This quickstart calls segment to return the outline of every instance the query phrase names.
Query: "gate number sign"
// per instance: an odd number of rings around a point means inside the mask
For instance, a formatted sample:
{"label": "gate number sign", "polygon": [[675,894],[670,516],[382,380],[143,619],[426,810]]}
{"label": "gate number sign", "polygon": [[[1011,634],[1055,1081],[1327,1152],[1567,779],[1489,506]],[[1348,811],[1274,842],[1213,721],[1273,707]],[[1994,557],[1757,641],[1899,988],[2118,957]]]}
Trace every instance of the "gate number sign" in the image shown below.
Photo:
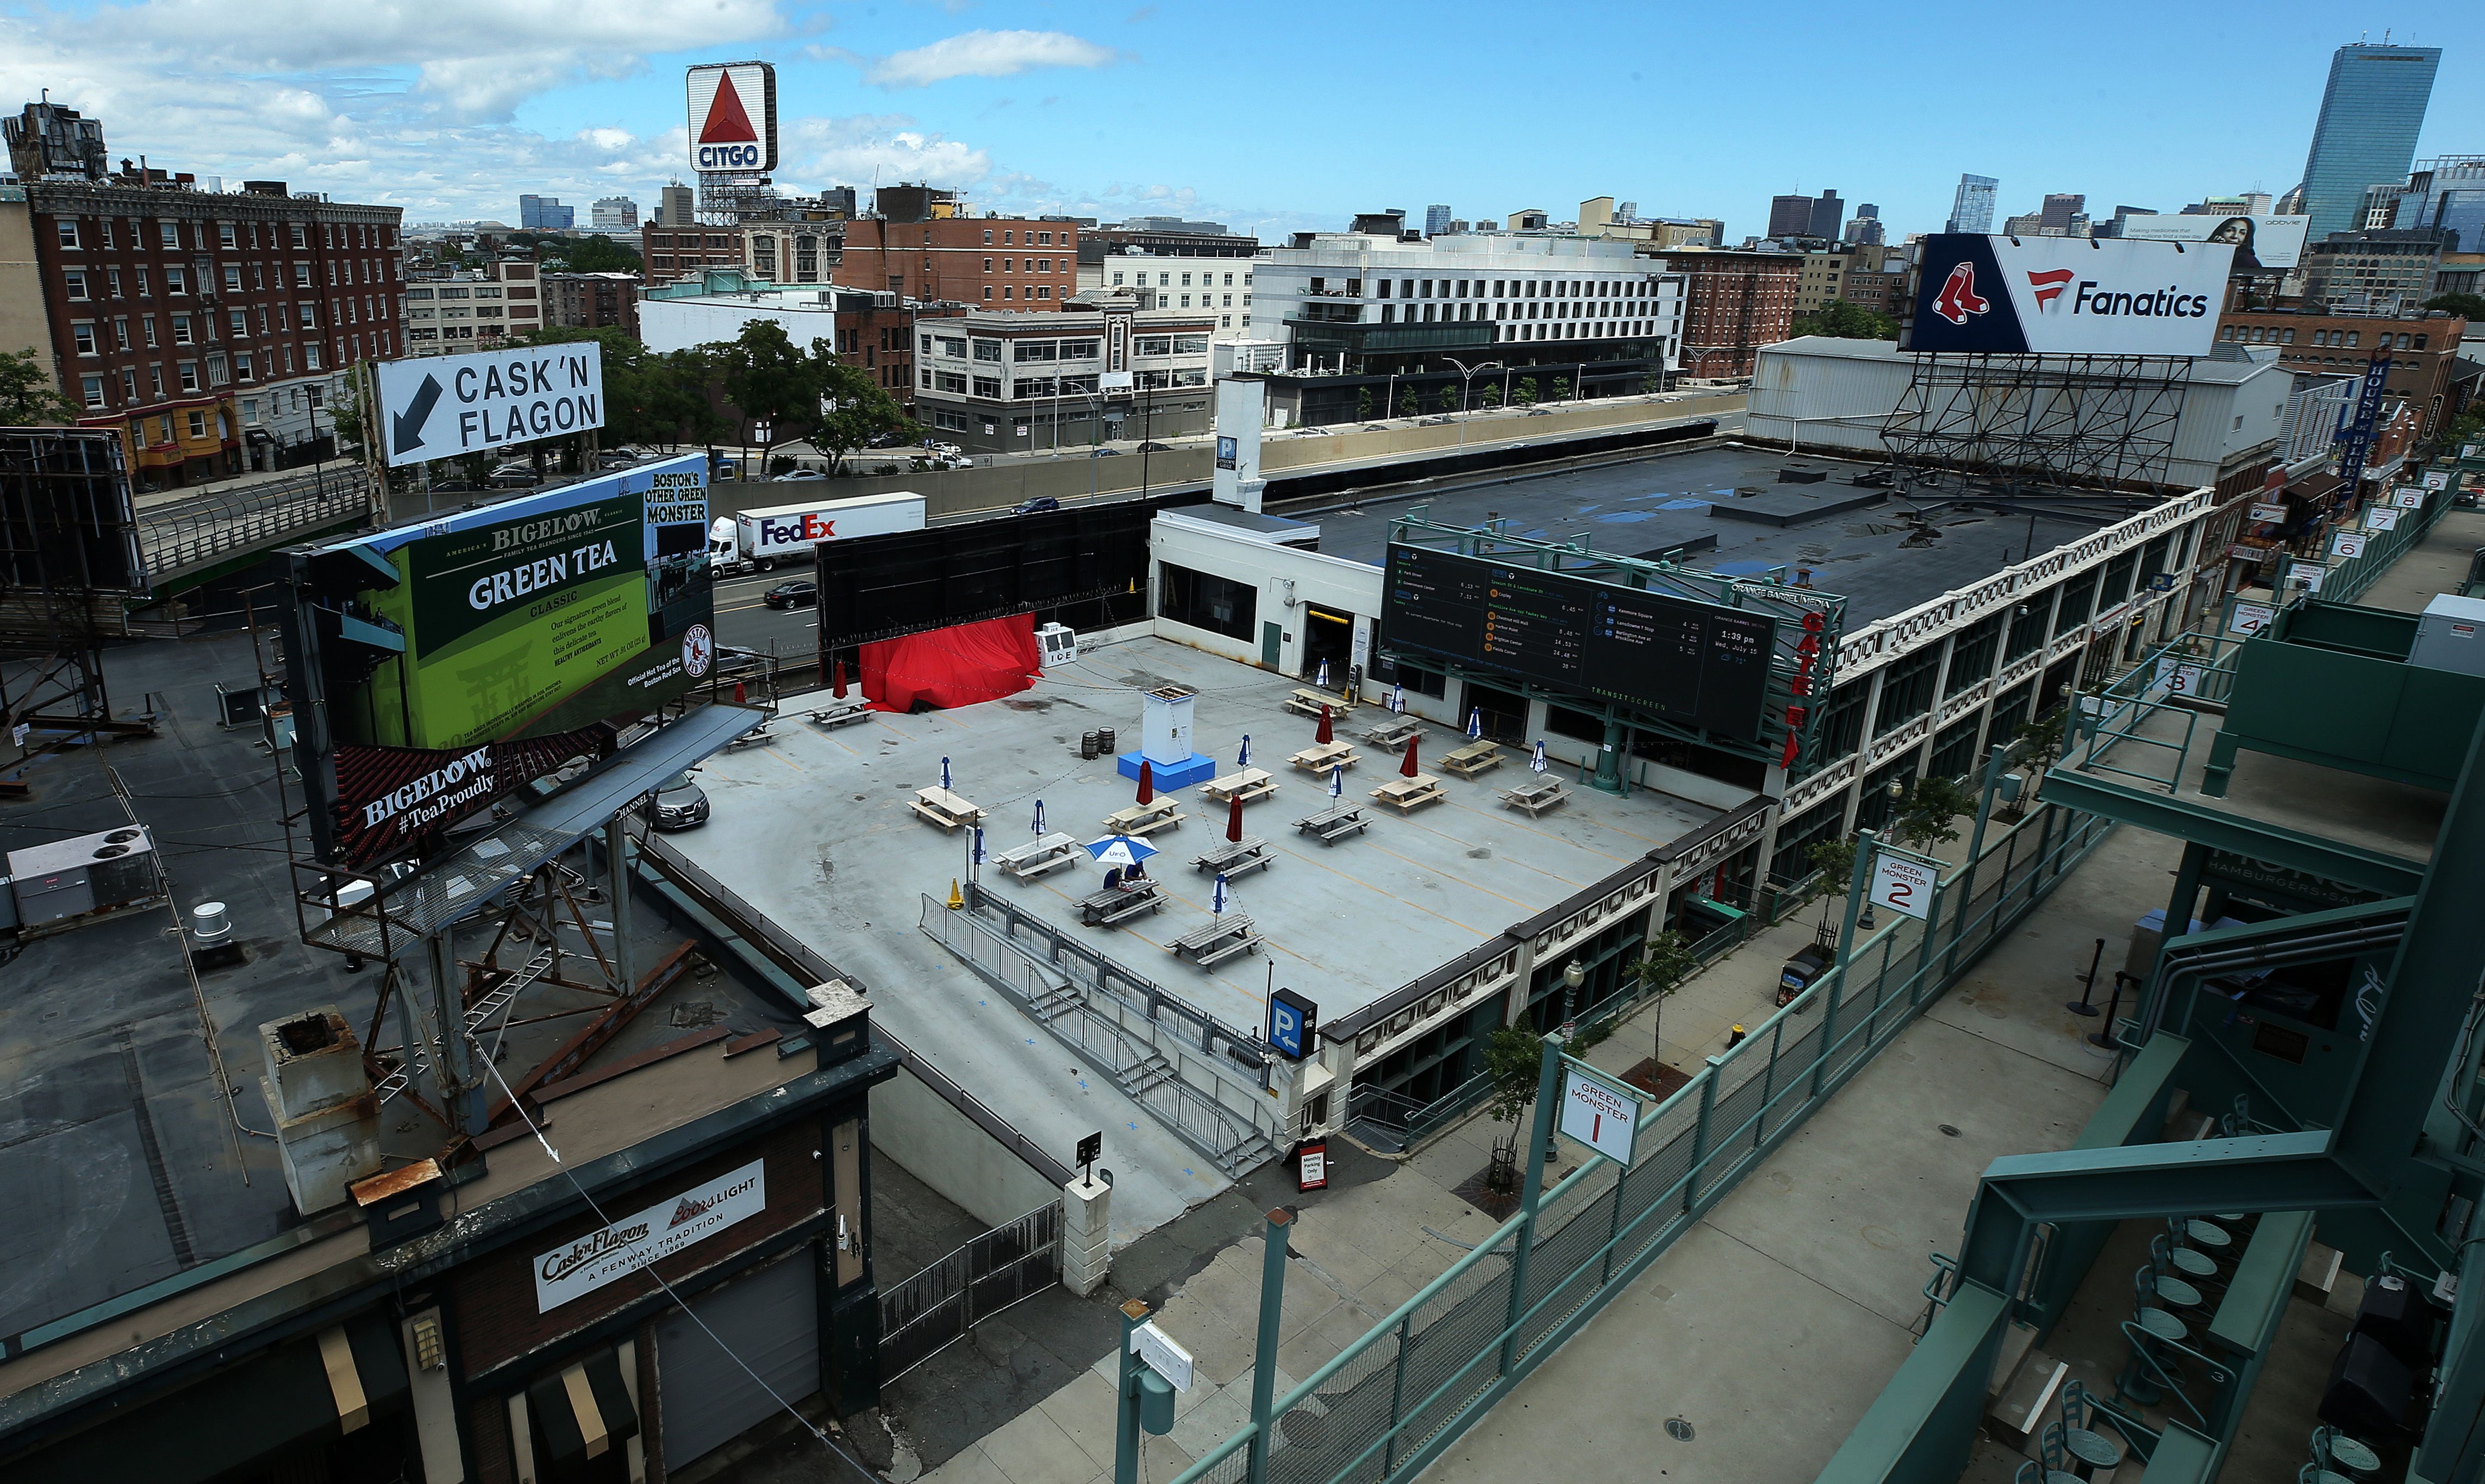
{"label": "gate number sign", "polygon": [[1568,1073],[1558,1126],[1561,1132],[1627,1169],[1631,1163],[1635,1134],[1642,1109],[1641,1100],[1622,1093],[1607,1083],[1571,1069]]}
{"label": "gate number sign", "polygon": [[1918,920],[1926,920],[1935,887],[1935,868],[1933,864],[1882,850],[1875,853],[1871,888],[1871,904]]}

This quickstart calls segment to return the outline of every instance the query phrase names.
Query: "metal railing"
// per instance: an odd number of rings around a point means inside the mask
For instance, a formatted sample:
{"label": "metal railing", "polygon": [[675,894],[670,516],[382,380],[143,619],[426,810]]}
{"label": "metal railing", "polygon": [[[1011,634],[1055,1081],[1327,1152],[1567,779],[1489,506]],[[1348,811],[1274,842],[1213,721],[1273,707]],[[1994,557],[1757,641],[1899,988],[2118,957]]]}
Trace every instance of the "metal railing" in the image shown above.
{"label": "metal railing", "polygon": [[980,1234],[910,1278],[879,1289],[881,1382],[886,1385],[969,1334],[975,1325],[1048,1287],[1058,1277],[1063,1203],[1057,1200],[1009,1223]]}
{"label": "metal railing", "polygon": [[224,555],[273,544],[281,537],[310,526],[341,523],[369,510],[369,490],[359,471],[348,464],[334,475],[321,472],[296,479],[268,481],[186,501],[158,515],[140,512],[140,549],[149,573],[173,573]]}
{"label": "metal railing", "polygon": [[[1079,1051],[1160,1121],[1228,1174],[1239,1174],[1270,1159],[1293,1135],[1278,1122],[1265,1089],[1269,1068],[1261,1058],[1249,1069],[1209,1049],[1188,1019],[1199,1014],[1172,1014],[1173,997],[1135,998],[1109,976],[1096,976],[1085,961],[1046,955],[1000,923],[924,895],[918,926],[1062,1042]],[[1137,985],[1146,982],[1124,972],[1117,976]]]}
{"label": "metal railing", "polygon": [[[1861,942],[1844,969],[1832,969],[1740,1045],[1718,1057],[1641,1121],[1636,1147],[1644,1152],[1628,1172],[1594,1156],[1539,1201],[1524,1290],[1513,1292],[1517,1242],[1530,1222],[1522,1212],[1273,1405],[1267,1478],[1284,1484],[1409,1480],[1661,1254],[2005,934],[2114,828],[2112,822],[2048,805],[1993,840],[1980,856],[1940,882],[1926,921],[1900,920]],[[1243,1480],[1252,1423],[1182,1473],[1177,1483]]]}

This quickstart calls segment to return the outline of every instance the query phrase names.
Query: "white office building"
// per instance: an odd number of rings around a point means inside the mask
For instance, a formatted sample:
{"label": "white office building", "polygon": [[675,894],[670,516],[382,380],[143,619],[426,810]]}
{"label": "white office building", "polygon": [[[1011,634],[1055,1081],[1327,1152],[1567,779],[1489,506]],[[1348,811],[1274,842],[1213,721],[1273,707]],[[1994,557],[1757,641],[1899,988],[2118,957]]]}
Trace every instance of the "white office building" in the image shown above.
{"label": "white office building", "polygon": [[410,281],[405,289],[405,338],[407,352],[416,358],[488,349],[540,330],[545,322],[534,262],[501,259],[479,269],[460,269],[433,279]]}
{"label": "white office building", "polygon": [[590,205],[590,226],[596,231],[636,230],[640,225],[639,206],[631,198],[617,196],[596,200]]}

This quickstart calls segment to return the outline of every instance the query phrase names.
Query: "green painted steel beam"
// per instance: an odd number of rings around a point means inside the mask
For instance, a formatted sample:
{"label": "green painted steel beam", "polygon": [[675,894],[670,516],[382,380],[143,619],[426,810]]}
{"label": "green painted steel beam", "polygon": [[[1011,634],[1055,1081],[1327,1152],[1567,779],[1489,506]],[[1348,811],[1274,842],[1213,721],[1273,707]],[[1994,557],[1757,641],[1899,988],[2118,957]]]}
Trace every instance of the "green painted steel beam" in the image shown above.
{"label": "green painted steel beam", "polygon": [[2390,897],[2413,896],[2423,883],[2425,863],[2314,836],[2175,796],[2157,796],[2074,770],[2049,769],[2038,795],[2039,799],[2245,857],[2287,866],[2326,879],[2374,890]]}
{"label": "green painted steel beam", "polygon": [[1981,1379],[1991,1370],[1993,1350],[2010,1308],[2006,1294],[1983,1284],[1962,1282],[1888,1384],[1817,1477],[1818,1484],[1879,1484],[1883,1481],[1935,1477],[1925,1467],[1944,1460],[1967,1440],[1944,1437],[1963,1396],[1971,1403],[1964,1429],[1971,1434],[1984,1399]]}

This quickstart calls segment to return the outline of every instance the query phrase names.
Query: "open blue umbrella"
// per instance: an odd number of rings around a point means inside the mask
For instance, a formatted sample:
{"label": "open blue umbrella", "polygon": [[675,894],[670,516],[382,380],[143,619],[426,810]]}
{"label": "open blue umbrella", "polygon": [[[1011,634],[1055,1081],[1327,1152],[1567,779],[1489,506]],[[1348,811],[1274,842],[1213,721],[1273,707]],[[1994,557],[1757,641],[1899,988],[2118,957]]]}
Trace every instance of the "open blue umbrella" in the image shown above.
{"label": "open blue umbrella", "polygon": [[1393,686],[1389,708],[1393,714],[1403,715],[1406,710],[1405,696],[1403,684]]}
{"label": "open blue umbrella", "polygon": [[1034,801],[1033,817],[1031,824],[1031,832],[1040,835],[1046,833],[1046,821],[1043,801],[1039,798]]}
{"label": "open blue umbrella", "polygon": [[1472,708],[1465,729],[1465,735],[1471,740],[1480,740],[1483,733],[1480,708]]}
{"label": "open blue umbrella", "polygon": [[953,786],[952,771],[949,758],[944,755],[942,759],[942,766],[941,786],[943,791],[950,791]]}
{"label": "open blue umbrella", "polygon": [[1089,843],[1084,847],[1098,863],[1107,865],[1133,866],[1159,852],[1158,849],[1137,838],[1119,834]]}
{"label": "open blue umbrella", "polygon": [[1529,767],[1531,770],[1541,773],[1547,771],[1547,766],[1543,742],[1540,740],[1534,743]]}
{"label": "open blue umbrella", "polygon": [[1330,686],[1329,675],[1329,662],[1324,659],[1319,665],[1316,678],[1316,687],[1326,689]]}
{"label": "open blue umbrella", "polygon": [[1243,734],[1238,755],[1237,769],[1247,768],[1250,764],[1250,741],[1249,734]]}
{"label": "open blue umbrella", "polygon": [[1327,793],[1331,798],[1342,798],[1344,791],[1344,770],[1342,765],[1331,768]]}
{"label": "open blue umbrella", "polygon": [[1212,913],[1220,917],[1228,903],[1228,881],[1225,874],[1219,873],[1215,878],[1212,899]]}

